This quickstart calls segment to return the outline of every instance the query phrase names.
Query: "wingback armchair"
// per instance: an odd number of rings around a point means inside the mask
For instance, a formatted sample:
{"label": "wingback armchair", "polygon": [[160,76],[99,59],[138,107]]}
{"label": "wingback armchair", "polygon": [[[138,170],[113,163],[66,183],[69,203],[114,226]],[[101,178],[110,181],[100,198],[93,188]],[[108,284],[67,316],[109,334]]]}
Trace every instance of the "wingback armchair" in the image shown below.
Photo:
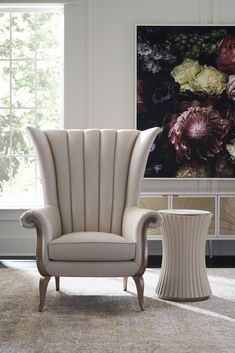
{"label": "wingback armchair", "polygon": [[155,211],[138,208],[138,203],[140,188],[150,148],[160,128],[154,128],[140,132],[136,130],[48,130],[44,131],[31,127],[27,127],[34,144],[38,155],[44,195],[44,207],[27,211],[21,216],[21,224],[26,228],[36,228],[37,234],[36,259],[38,269],[42,277],[39,283],[39,290],[40,298],[39,311],[43,310],[48,282],[53,275],[56,281],[56,290],[59,290],[59,279],[64,276],[71,277],[124,277],[124,290],[127,290],[127,278],[132,276],[136,284],[140,308],[143,310],[144,288],[143,274],[147,265],[147,247],[146,228],[150,222],[160,225],[162,217]]}

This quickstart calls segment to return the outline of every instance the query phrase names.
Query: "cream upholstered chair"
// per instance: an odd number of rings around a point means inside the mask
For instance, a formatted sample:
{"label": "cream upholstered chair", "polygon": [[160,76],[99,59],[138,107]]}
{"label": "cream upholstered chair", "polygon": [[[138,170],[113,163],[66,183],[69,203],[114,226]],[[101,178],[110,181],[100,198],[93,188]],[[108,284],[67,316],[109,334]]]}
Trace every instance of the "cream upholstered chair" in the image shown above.
{"label": "cream upholstered chair", "polygon": [[136,130],[48,130],[44,131],[31,127],[27,127],[35,145],[39,159],[44,195],[44,208],[28,210],[21,216],[21,224],[27,228],[37,227],[37,239],[36,258],[38,270],[42,276],[39,283],[40,302],[38,311],[43,310],[48,282],[51,276],[55,276],[56,284],[56,290],[59,290],[59,280],[60,276],[75,277],[124,277],[124,290],[127,290],[127,277],[132,276],[136,284],[140,306],[143,311],[143,298],[144,284],[142,276],[146,268],[147,262],[147,249],[146,230],[148,223],[152,222],[159,226],[161,222],[161,216],[155,211],[138,208],[138,201],[141,183],[150,148],[160,128],[154,128],[140,132]]}

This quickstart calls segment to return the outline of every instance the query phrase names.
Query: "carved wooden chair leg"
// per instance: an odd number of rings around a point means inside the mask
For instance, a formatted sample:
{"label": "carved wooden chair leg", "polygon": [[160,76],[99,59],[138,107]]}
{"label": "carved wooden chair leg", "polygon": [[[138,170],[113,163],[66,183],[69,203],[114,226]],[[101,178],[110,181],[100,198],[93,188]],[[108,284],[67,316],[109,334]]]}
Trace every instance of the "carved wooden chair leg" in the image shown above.
{"label": "carved wooden chair leg", "polygon": [[128,277],[123,277],[123,290],[126,291],[127,291],[127,289]]}
{"label": "carved wooden chair leg", "polygon": [[48,284],[51,277],[49,276],[41,278],[40,277],[39,286],[40,302],[38,309],[39,312],[42,312],[44,306],[46,294]]}
{"label": "carved wooden chair leg", "polygon": [[56,291],[59,291],[60,289],[60,277],[55,277]]}
{"label": "carved wooden chair leg", "polygon": [[134,276],[133,278],[135,282],[137,290],[139,305],[142,311],[144,311],[144,280],[142,276]]}

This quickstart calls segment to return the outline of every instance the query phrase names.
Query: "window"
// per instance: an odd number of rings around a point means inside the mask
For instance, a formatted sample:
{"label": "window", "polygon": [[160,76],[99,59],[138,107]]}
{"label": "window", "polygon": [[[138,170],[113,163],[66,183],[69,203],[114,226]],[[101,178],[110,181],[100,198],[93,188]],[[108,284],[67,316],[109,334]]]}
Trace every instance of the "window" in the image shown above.
{"label": "window", "polygon": [[41,203],[41,188],[38,169],[34,151],[25,128],[28,125],[43,128],[61,128],[63,112],[63,29],[64,23],[62,6],[33,6],[25,8],[23,5],[10,8],[0,7],[0,207],[15,207],[30,206]]}

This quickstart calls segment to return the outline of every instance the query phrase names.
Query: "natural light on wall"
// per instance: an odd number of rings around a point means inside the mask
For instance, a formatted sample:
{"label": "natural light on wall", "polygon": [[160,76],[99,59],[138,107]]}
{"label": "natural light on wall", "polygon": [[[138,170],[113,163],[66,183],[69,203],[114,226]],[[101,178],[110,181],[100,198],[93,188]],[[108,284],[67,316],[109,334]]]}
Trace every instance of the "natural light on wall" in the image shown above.
{"label": "natural light on wall", "polygon": [[46,129],[60,128],[63,120],[63,30],[64,23],[63,14],[63,7],[59,6],[43,7],[39,6],[21,7],[17,6],[9,8],[0,5],[0,207],[20,207],[38,205],[42,204],[42,193],[35,153],[25,128],[28,125]]}

